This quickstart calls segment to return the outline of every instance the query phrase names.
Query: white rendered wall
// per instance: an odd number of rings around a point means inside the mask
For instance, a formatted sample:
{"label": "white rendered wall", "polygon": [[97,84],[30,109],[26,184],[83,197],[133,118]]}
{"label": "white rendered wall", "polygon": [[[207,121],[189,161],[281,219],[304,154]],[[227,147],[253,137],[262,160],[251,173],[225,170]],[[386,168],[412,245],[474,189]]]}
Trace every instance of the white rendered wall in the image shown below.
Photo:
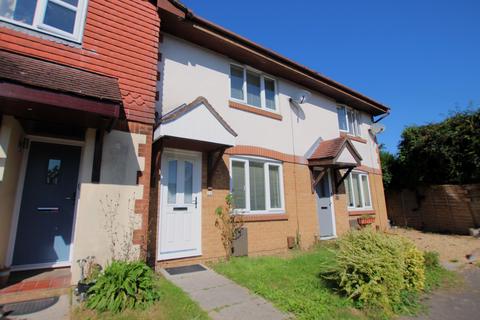
{"label": "white rendered wall", "polygon": [[[289,102],[289,98],[296,95],[303,87],[286,80],[277,78],[277,90],[279,94],[279,113],[284,119],[280,121],[240,110],[233,109],[228,106],[230,91],[230,63],[237,63],[228,58],[201,47],[169,35],[164,35],[163,41],[160,46],[162,54],[162,61],[158,67],[161,74],[161,79],[158,84],[160,99],[156,110],[163,114],[185,103],[189,103],[199,96],[204,96],[216,110],[238,134],[236,141],[237,145],[249,145],[262,147],[285,153],[306,156],[310,153],[312,146],[316,145],[318,141],[331,139],[339,136],[339,131],[335,101],[317,92],[313,92],[307,103],[302,104],[300,112],[294,113]],[[362,157],[362,165],[374,168],[379,168],[375,144],[368,131],[370,124],[370,117],[365,113],[358,117],[361,133],[361,137],[367,140],[367,144],[353,142]]]}
{"label": "white rendered wall", "polygon": [[[138,156],[138,145],[146,143],[146,135],[113,130],[104,137],[100,184],[91,184],[91,178],[95,137],[95,129],[88,129],[82,153],[78,198],[74,231],[74,244],[72,248],[72,284],[80,279],[80,269],[77,263],[77,259],[82,259],[88,256],[95,256],[97,262],[105,267],[112,259],[111,238],[109,238],[108,225],[112,226],[118,234],[119,247],[123,245],[119,242],[131,242],[132,230],[141,227],[141,216],[134,213],[135,200],[143,197],[143,185],[137,185],[136,180],[137,171],[144,171],[145,159]],[[138,245],[131,245],[129,259],[139,259],[140,249]],[[114,212],[114,221],[107,218],[109,212]]]}

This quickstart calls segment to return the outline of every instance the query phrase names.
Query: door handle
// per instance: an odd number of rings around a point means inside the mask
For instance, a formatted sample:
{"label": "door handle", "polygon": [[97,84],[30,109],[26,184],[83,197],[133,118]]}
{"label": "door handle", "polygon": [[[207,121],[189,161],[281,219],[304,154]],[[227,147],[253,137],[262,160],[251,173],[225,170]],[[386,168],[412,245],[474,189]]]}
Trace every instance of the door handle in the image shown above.
{"label": "door handle", "polygon": [[322,206],[321,209],[328,209],[328,207],[326,206]]}
{"label": "door handle", "polygon": [[195,210],[197,207],[198,201],[197,197],[195,197],[194,204],[195,206]]}

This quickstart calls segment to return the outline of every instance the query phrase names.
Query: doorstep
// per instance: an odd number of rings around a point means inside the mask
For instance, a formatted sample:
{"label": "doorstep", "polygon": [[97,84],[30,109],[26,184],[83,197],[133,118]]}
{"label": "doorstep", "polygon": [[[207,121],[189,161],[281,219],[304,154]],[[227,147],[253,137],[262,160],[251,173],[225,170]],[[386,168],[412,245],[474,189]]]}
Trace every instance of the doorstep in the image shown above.
{"label": "doorstep", "polygon": [[0,289],[0,304],[4,304],[22,301],[38,299],[61,295],[69,292],[70,290],[71,276],[69,268],[64,268],[62,269],[52,269],[35,271],[13,272],[10,277],[9,282],[6,287]]}

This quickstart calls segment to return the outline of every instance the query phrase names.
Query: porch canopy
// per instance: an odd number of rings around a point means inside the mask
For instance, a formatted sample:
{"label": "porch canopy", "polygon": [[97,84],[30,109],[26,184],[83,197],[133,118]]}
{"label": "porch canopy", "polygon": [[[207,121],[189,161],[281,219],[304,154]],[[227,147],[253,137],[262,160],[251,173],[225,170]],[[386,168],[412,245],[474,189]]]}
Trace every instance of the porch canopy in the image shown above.
{"label": "porch canopy", "polygon": [[213,174],[226,149],[235,145],[237,134],[204,97],[198,97],[194,101],[180,106],[167,113],[160,118],[154,133],[154,152],[155,166],[153,172],[158,172],[160,164],[160,154],[163,148],[167,147],[206,152],[208,156],[207,177],[207,183],[210,188]]}
{"label": "porch canopy", "polygon": [[121,97],[118,80],[114,78],[39,59],[7,51],[0,50],[0,114],[13,115],[19,120],[27,133],[35,133],[39,131],[59,131],[55,133],[73,134],[75,130],[80,131],[85,127],[104,128],[109,129],[120,115]]}
{"label": "porch canopy", "polygon": [[312,192],[314,192],[316,186],[321,180],[323,176],[327,171],[329,169],[339,170],[346,169],[345,173],[341,175],[340,180],[334,179],[336,191],[343,181],[355,167],[360,166],[362,158],[350,140],[346,137],[339,137],[329,140],[321,141],[308,159],[308,166],[309,164],[312,180]]}

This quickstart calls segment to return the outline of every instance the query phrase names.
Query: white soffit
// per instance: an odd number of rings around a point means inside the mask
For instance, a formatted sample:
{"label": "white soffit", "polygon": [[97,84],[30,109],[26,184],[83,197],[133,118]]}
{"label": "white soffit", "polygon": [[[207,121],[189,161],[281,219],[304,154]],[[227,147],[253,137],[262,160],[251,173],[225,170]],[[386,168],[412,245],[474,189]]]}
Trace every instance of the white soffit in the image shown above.
{"label": "white soffit", "polygon": [[197,106],[176,118],[176,119],[159,124],[161,125],[154,131],[154,141],[155,141],[164,136],[168,136],[189,139],[225,145],[231,146],[235,146],[235,136],[225,128],[222,124],[212,113],[202,101]]}

